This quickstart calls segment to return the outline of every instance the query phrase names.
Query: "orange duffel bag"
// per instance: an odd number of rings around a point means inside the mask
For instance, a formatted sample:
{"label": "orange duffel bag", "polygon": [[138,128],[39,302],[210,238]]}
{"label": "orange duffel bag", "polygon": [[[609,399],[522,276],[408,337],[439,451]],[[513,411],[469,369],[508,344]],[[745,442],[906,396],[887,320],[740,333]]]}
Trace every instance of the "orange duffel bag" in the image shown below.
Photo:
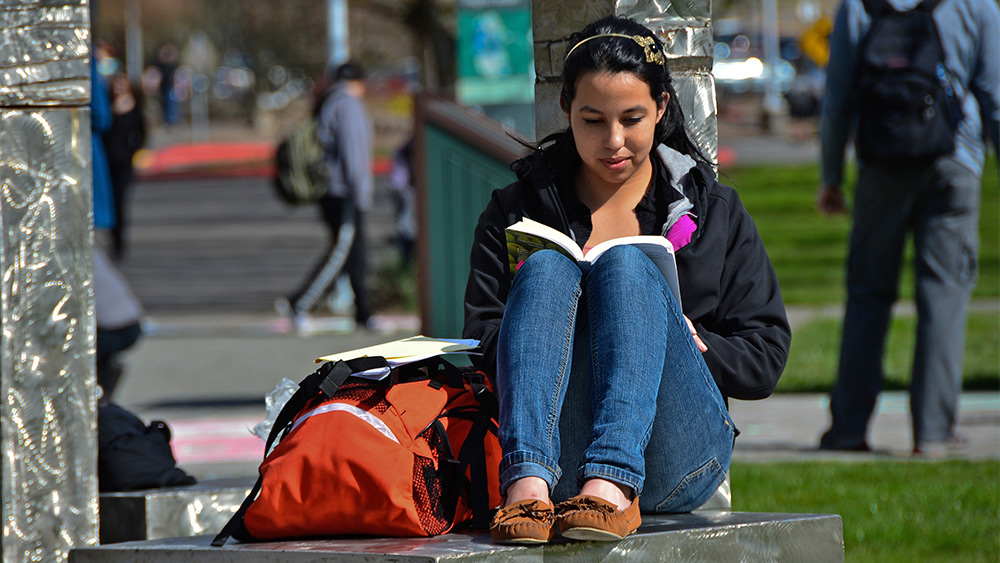
{"label": "orange duffel bag", "polygon": [[439,358],[393,368],[389,375],[378,382],[349,375],[387,365],[383,358],[364,358],[326,363],[305,379],[279,413],[268,438],[258,480],[242,506],[212,542],[220,547],[231,537],[244,542],[333,535],[428,536],[446,533],[459,524],[487,528],[492,509],[500,504],[498,470],[501,453],[496,434],[496,398],[486,376],[470,367],[458,367]]}

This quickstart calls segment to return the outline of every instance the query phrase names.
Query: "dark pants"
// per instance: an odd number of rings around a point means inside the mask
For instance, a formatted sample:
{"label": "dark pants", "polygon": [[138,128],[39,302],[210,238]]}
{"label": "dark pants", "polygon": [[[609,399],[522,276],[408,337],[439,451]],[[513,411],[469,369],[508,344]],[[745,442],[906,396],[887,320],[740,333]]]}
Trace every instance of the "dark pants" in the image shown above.
{"label": "dark pants", "polygon": [[122,367],[116,359],[120,353],[134,345],[138,340],[142,332],[140,323],[136,322],[121,328],[115,329],[107,329],[98,327],[96,341],[96,361],[97,381],[103,391],[104,400],[110,399],[119,380],[122,372]]}
{"label": "dark pants", "polygon": [[123,162],[112,159],[109,163],[115,211],[115,224],[112,230],[113,249],[115,258],[123,258],[125,250],[125,231],[127,218],[126,201],[126,193],[131,183],[133,172],[130,161]]}
{"label": "dark pants", "polygon": [[314,309],[316,305],[330,290],[342,271],[348,274],[355,297],[355,319],[360,324],[366,324],[371,314],[368,288],[366,283],[367,271],[367,247],[365,239],[364,213],[356,209],[350,200],[338,197],[324,196],[318,203],[323,219],[330,229],[330,244],[328,249],[315,265],[302,287],[289,299],[296,313],[307,313]]}
{"label": "dark pants", "polygon": [[923,166],[901,167],[867,164],[859,168],[847,271],[848,296],[844,321],[838,378],[831,397],[832,428],[823,441],[850,448],[863,442],[883,383],[883,355],[893,304],[896,299],[907,233],[913,237],[916,287],[917,326],[910,393],[914,443],[946,441],[953,434],[962,382],[967,306],[977,276],[978,230],[981,177],[948,156]]}

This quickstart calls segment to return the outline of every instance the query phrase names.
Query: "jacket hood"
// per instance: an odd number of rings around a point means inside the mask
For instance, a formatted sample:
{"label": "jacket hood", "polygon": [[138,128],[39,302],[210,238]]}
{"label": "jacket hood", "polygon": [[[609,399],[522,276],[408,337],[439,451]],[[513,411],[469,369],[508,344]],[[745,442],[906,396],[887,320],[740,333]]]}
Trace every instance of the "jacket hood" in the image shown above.
{"label": "jacket hood", "polygon": [[[700,228],[700,221],[708,207],[707,199],[710,189],[716,181],[716,174],[711,166],[703,162],[698,162],[691,157],[664,145],[660,145],[657,149],[656,153],[662,165],[662,171],[671,187],[684,198],[671,204],[666,228],[683,215],[690,215],[695,222]],[[693,236],[696,240],[701,234],[701,229],[697,229]]]}

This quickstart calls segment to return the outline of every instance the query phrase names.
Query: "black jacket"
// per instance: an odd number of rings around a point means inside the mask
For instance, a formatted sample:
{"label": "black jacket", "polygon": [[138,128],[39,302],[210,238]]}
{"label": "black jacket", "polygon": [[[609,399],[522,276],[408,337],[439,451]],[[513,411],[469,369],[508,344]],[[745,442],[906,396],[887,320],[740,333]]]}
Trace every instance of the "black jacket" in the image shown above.
{"label": "black jacket", "polygon": [[[691,242],[676,253],[684,314],[693,322],[708,349],[703,358],[725,398],[758,399],[770,396],[784,367],[791,337],[778,282],[752,219],[732,188],[720,184],[710,166],[699,164],[676,176],[680,187],[693,205],[694,219],[698,227]],[[480,340],[484,353],[480,367],[493,378],[496,372],[497,336],[511,282],[503,229],[525,216],[570,234],[570,226],[544,151],[539,151],[515,162],[512,167],[519,179],[511,185],[494,192],[477,225],[471,257],[471,270],[466,289],[464,337]],[[669,182],[670,174],[658,156],[650,156],[657,159],[657,182]]]}

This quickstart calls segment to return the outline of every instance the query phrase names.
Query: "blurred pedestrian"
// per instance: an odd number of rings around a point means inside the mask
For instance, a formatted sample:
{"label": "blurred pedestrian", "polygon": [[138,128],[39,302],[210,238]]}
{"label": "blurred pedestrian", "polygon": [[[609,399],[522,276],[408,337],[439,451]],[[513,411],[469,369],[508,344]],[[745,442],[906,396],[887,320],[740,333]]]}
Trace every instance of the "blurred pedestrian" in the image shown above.
{"label": "blurred pedestrian", "polygon": [[178,67],[179,54],[176,46],[169,42],[162,45],[158,50],[153,64],[159,72],[159,91],[162,107],[162,115],[165,124],[172,125],[178,123],[180,119],[180,109],[174,86],[175,73]]}
{"label": "blurred pedestrian", "polygon": [[102,391],[100,402],[104,404],[110,401],[123,373],[123,365],[120,358],[122,352],[132,347],[139,339],[142,333],[141,324],[143,317],[142,307],[122,275],[113,264],[100,246],[94,245],[94,292],[96,327],[96,360],[97,382]]}
{"label": "blurred pedestrian", "polygon": [[110,129],[102,135],[108,159],[115,211],[115,224],[112,230],[112,248],[114,257],[119,260],[124,256],[125,246],[126,206],[126,194],[132,180],[134,154],[144,145],[146,132],[141,104],[126,75],[119,73],[112,77],[110,86],[112,121]]}
{"label": "blurred pedestrian", "polygon": [[367,283],[367,252],[365,218],[373,200],[373,181],[371,159],[373,133],[372,124],[363,100],[366,88],[364,71],[357,63],[347,62],[336,68],[332,76],[333,85],[325,92],[319,110],[317,135],[324,148],[330,173],[327,192],[318,202],[322,218],[330,231],[330,244],[300,289],[287,299],[278,299],[275,307],[299,325],[331,289],[343,270],[348,274],[354,295],[356,324],[361,328],[371,328],[371,313]]}
{"label": "blurred pedestrian", "polygon": [[97,331],[96,362],[98,384],[102,390],[102,401],[108,401],[115,388],[122,371],[117,358],[119,352],[133,345],[139,336],[139,321],[142,312],[124,280],[107,258],[102,247],[106,234],[115,227],[115,206],[107,157],[103,144],[103,136],[111,129],[113,118],[107,88],[97,72],[95,64],[91,64],[91,118],[92,140],[91,147],[93,222],[95,233],[95,240],[93,248],[94,266],[94,294]]}
{"label": "blurred pedestrian", "polygon": [[411,138],[397,150],[389,176],[388,185],[393,196],[396,209],[395,241],[400,254],[401,263],[405,267],[412,265],[415,242],[417,235],[415,189],[413,183],[413,139]]}
{"label": "blurred pedestrian", "polygon": [[[843,0],[833,28],[821,125],[822,177],[816,204],[826,214],[846,211],[842,186],[845,146],[854,126],[858,161],[847,272],[847,297],[837,381],[831,395],[832,425],[819,441],[822,449],[868,451],[867,430],[883,381],[883,351],[893,303],[897,298],[901,263],[907,234],[912,234],[915,250],[917,329],[910,394],[914,454],[940,455],[963,442],[955,432],[958,398],[961,390],[967,306],[977,276],[978,220],[984,153],[983,129],[988,130],[996,148],[1000,110],[1000,17],[996,2],[975,0],[864,0]],[[936,65],[927,84],[940,84],[940,93],[921,94],[911,115],[901,114],[908,107],[899,101],[879,104],[880,96],[907,96],[908,87],[877,88],[926,64]],[[937,51],[936,37],[940,37],[941,61],[915,58],[909,53]],[[915,128],[896,141],[883,140],[911,124]],[[912,45],[912,50],[894,52],[898,45]],[[938,132],[924,132],[933,124]]]}

